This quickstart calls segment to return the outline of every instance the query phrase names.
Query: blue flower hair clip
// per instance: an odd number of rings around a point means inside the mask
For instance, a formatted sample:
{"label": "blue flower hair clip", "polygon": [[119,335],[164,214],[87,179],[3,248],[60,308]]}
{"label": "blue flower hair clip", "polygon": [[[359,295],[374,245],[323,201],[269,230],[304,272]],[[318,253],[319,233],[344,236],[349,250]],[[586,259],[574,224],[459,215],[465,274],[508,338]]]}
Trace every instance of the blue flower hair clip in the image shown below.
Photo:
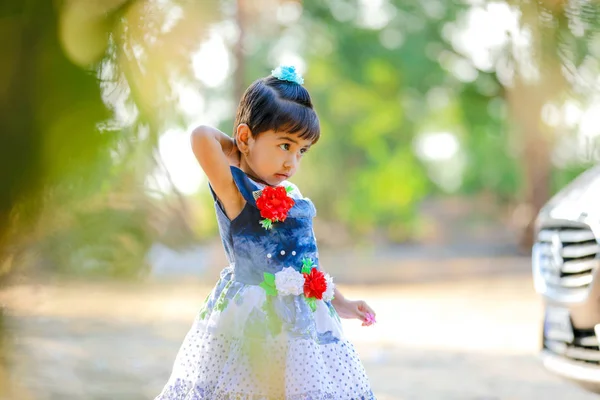
{"label": "blue flower hair clip", "polygon": [[301,85],[305,82],[302,76],[296,72],[295,66],[280,66],[273,70],[272,70],[271,74],[278,79],[293,82]]}

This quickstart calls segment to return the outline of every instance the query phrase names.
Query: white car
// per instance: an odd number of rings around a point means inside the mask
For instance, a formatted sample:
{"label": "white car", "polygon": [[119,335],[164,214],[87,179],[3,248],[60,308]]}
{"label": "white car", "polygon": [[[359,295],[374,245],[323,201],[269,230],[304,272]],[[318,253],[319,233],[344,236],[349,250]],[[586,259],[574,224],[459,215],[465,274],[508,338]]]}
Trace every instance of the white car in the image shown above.
{"label": "white car", "polygon": [[536,240],[532,253],[532,265],[535,289],[545,300],[545,312],[543,328],[543,348],[541,354],[544,366],[552,372],[575,382],[592,391],[600,393],[600,280],[597,275],[600,262],[600,165],[585,171],[550,200],[539,213],[536,223]]}

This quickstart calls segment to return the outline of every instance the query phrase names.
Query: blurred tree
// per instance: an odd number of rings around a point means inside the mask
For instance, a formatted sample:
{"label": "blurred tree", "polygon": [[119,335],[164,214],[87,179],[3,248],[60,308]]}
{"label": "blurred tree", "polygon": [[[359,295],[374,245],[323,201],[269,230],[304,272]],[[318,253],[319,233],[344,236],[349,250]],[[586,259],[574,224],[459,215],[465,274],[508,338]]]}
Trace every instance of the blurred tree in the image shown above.
{"label": "blurred tree", "polygon": [[[430,2],[425,3],[385,2],[379,8],[372,6],[379,14],[369,20],[369,5],[359,1],[338,1],[324,2],[304,1],[302,21],[306,37],[299,50],[305,54],[309,65],[307,83],[315,98],[324,133],[323,138],[312,154],[313,161],[303,166],[305,177],[319,176],[319,180],[304,182],[318,202],[321,217],[331,220],[341,220],[357,234],[378,233],[396,242],[414,238],[419,228],[416,207],[426,195],[448,190],[433,183],[431,168],[424,160],[417,157],[415,143],[420,134],[432,132],[449,132],[460,143],[460,152],[466,155],[466,166],[455,173],[463,176],[457,189],[470,193],[486,190],[508,196],[518,188],[518,172],[514,158],[506,149],[508,145],[508,130],[503,119],[490,117],[490,110],[502,95],[502,88],[492,73],[477,73],[474,79],[466,80],[452,73],[452,63],[465,61],[452,47],[445,32],[445,25],[469,6],[465,4]],[[492,153],[498,162],[491,164],[485,162]],[[257,52],[256,60],[266,59],[263,53]],[[281,41],[290,41],[284,29]],[[296,29],[289,28],[289,35],[298,33]],[[331,191],[331,182],[336,182],[335,191]]]}
{"label": "blurred tree", "polygon": [[[172,246],[189,243],[191,238],[184,205],[174,187],[174,198],[150,191],[146,183],[147,176],[161,165],[157,150],[158,134],[168,127],[183,124],[177,109],[176,87],[193,81],[190,54],[200,42],[217,13],[216,2],[137,1],[127,0],[92,1],[80,0],[56,2],[25,0],[0,2],[0,33],[5,39],[0,46],[0,248],[0,281],[17,268],[35,275],[47,270],[79,275],[137,277],[147,269],[146,254],[152,243],[161,240]],[[0,367],[0,383],[6,376]],[[0,391],[8,388],[1,382]]]}
{"label": "blurred tree", "polygon": [[[569,94],[571,79],[565,79],[564,73],[571,70],[571,57],[584,65],[592,48],[581,49],[585,36],[578,38],[561,31],[578,26],[573,20],[594,21],[595,7],[569,7],[571,23],[553,18],[542,3],[521,2],[514,10],[526,37],[529,31],[533,36],[524,50],[521,42],[511,41],[493,57],[491,68],[477,69],[467,54],[461,54],[452,39],[462,28],[460,24],[472,9],[487,6],[462,3],[384,1],[374,6],[359,0],[318,2],[302,1],[302,16],[295,25],[283,6],[274,10],[269,27],[277,39],[256,44],[245,61],[249,71],[266,71],[274,60],[283,58],[278,52],[303,56],[308,64],[307,86],[314,96],[324,132],[323,138],[309,156],[313,161],[305,164],[299,178],[318,204],[321,218],[332,221],[340,220],[358,234],[382,233],[389,239],[402,241],[412,238],[418,233],[417,206],[426,195],[452,191],[466,194],[491,193],[500,201],[526,203],[530,222],[551,193],[551,181],[556,189],[586,166],[580,164],[568,167],[552,164],[553,136],[564,134],[540,119],[543,107]],[[457,140],[459,148],[453,164],[428,160],[419,155],[415,143],[425,133],[447,132]],[[522,239],[526,249],[531,242],[531,225],[527,223]],[[527,80],[532,64],[540,80]]]}
{"label": "blurred tree", "polygon": [[597,98],[597,76],[600,71],[598,44],[600,29],[600,3],[582,1],[560,2],[549,0],[536,2],[520,2],[515,4],[520,12],[520,28],[529,38],[526,55],[519,51],[517,42],[511,41],[507,59],[513,74],[505,83],[511,111],[520,129],[521,141],[521,156],[524,180],[523,191],[525,202],[530,210],[529,219],[521,241],[523,248],[529,250],[534,241],[533,232],[535,219],[540,209],[552,194],[593,162],[598,160],[576,160],[557,168],[551,161],[556,147],[562,143],[560,139],[569,136],[570,143],[577,143],[580,130],[579,122],[570,130],[552,120],[564,121],[564,106],[567,101],[574,101],[588,108]]}
{"label": "blurred tree", "polygon": [[[149,197],[145,178],[161,164],[157,148],[159,133],[169,127],[185,125],[178,108],[177,86],[194,83],[190,55],[206,34],[209,24],[216,16],[216,2],[174,2],[113,0],[106,2],[73,1],[55,4],[31,0],[20,3],[4,3],[0,9],[3,20],[2,33],[16,40],[4,43],[0,74],[4,79],[0,96],[3,132],[0,214],[0,236],[3,249],[36,248],[46,266],[68,271],[85,270],[81,257],[102,254],[108,261],[91,270],[129,275],[144,265],[145,252],[161,230],[152,215],[164,215],[160,208],[175,199],[178,206],[169,208],[184,230],[189,231],[185,216],[185,203],[173,185],[173,199]],[[4,271],[19,262],[18,257],[5,258]],[[106,248],[112,248],[115,254],[108,256]],[[36,224],[42,210],[46,213]]]}

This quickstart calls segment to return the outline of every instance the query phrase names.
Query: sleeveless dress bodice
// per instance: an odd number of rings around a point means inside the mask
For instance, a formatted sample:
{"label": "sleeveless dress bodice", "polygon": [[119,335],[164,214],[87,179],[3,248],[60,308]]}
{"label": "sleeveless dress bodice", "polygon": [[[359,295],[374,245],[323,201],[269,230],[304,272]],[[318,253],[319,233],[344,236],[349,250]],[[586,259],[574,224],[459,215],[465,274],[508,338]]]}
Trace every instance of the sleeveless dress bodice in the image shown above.
{"label": "sleeveless dress bodice", "polygon": [[256,285],[263,281],[264,272],[275,273],[286,267],[292,267],[300,272],[302,265],[302,260],[306,258],[311,259],[318,269],[318,251],[312,221],[316,214],[316,210],[311,200],[302,196],[298,188],[289,182],[285,181],[280,186],[290,186],[294,189],[288,195],[293,198],[295,203],[288,213],[285,221],[274,223],[272,228],[267,230],[260,225],[261,216],[255,198],[265,186],[252,180],[239,168],[232,166],[231,170],[234,181],[247,203],[240,214],[232,220],[228,218],[211,188],[211,192],[215,201],[215,206],[221,238],[229,264],[233,269],[233,279],[243,283]]}

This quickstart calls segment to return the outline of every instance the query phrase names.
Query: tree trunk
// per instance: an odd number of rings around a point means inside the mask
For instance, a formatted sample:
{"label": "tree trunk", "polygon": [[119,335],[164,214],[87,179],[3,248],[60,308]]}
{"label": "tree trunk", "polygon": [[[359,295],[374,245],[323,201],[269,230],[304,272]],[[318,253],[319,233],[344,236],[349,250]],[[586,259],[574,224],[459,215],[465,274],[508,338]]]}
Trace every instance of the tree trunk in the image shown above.
{"label": "tree trunk", "polygon": [[552,132],[544,130],[544,126],[540,118],[543,104],[550,99],[545,96],[547,94],[536,85],[528,85],[517,79],[514,86],[506,91],[512,116],[519,127],[520,158],[523,175],[523,184],[522,197],[528,211],[526,214],[528,219],[523,225],[524,229],[519,240],[520,249],[528,255],[534,242],[534,228],[537,215],[550,196],[550,182],[552,166],[551,161],[551,154],[553,139]]}
{"label": "tree trunk", "polygon": [[246,26],[247,5],[245,0],[237,0],[237,6],[236,21],[239,31],[239,37],[234,49],[234,55],[236,63],[236,68],[234,74],[234,94],[236,101],[240,100],[246,88],[245,75],[245,58],[244,49]]}
{"label": "tree trunk", "polygon": [[[527,66],[536,72],[521,70],[521,64],[512,59],[514,77],[511,87],[506,89],[507,99],[512,116],[520,128],[520,154],[523,173],[523,199],[528,209],[528,220],[525,224],[520,240],[521,249],[529,254],[534,241],[534,233],[535,221],[540,210],[550,197],[550,188],[552,168],[551,155],[556,135],[553,127],[548,126],[541,117],[543,107],[547,104],[561,101],[569,86],[562,72],[563,62],[557,51],[561,44],[555,27],[541,23],[541,15],[549,10],[541,4],[534,2],[528,3],[519,2],[518,5],[521,12],[520,24],[531,31],[531,51],[535,56],[535,61]],[[560,2],[550,1],[551,11],[557,15],[563,12]]]}

